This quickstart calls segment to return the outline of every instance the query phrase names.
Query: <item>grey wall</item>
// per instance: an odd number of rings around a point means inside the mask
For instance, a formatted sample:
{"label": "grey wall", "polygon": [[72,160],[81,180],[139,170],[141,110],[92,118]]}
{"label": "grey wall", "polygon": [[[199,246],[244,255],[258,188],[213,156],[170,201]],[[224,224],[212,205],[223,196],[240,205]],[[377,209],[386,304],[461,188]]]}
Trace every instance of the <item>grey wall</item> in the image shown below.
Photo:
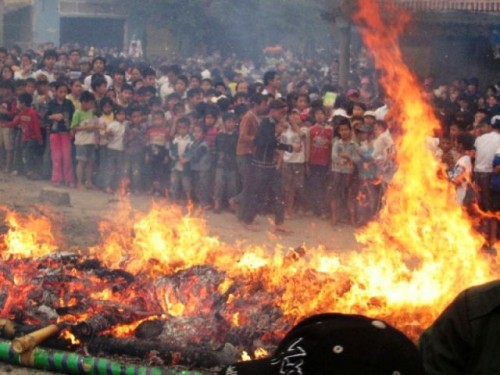
{"label": "grey wall", "polygon": [[60,17],[58,4],[58,0],[35,0],[33,7],[33,12],[34,16],[33,21],[33,42],[36,44],[51,42],[58,46],[60,43]]}

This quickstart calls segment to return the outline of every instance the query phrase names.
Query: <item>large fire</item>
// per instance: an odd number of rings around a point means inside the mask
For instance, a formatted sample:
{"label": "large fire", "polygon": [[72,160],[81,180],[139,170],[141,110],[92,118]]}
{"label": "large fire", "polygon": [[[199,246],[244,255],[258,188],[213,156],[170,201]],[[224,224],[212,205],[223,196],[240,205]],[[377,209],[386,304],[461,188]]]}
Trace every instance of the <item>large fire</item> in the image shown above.
{"label": "large fire", "polygon": [[[119,314],[121,320],[110,324],[114,336],[130,336],[142,322],[154,319],[192,319],[207,317],[217,310],[217,329],[214,334],[223,336],[233,328],[242,333],[250,333],[261,342],[279,337],[297,320],[314,313],[331,311],[365,314],[386,319],[415,338],[433,321],[447,303],[462,289],[494,278],[491,261],[478,255],[483,241],[454,199],[453,191],[447,182],[436,177],[439,164],[425,146],[427,139],[439,125],[421,92],[417,80],[404,63],[398,44],[398,35],[408,17],[394,8],[380,9],[376,0],[363,0],[354,20],[360,25],[364,41],[381,73],[381,83],[392,102],[391,109],[392,123],[400,128],[402,135],[397,148],[398,170],[387,191],[385,205],[377,219],[356,235],[364,249],[336,255],[320,247],[311,249],[294,249],[230,246],[209,235],[204,220],[183,214],[179,208],[156,205],[146,214],[135,212],[126,205],[113,220],[101,222],[102,243],[81,253],[89,254],[67,264],[49,256],[58,250],[50,224],[43,218],[25,217],[10,211],[5,212],[8,230],[0,243],[0,255],[4,261],[0,274],[2,281],[1,317],[9,317],[30,305],[49,306],[48,319],[73,324],[87,320],[96,314]],[[44,278],[53,261],[54,267],[52,279],[43,281],[46,287],[56,291],[57,297],[36,290],[36,281]],[[86,272],[93,258],[110,271],[93,273]],[[390,23],[381,17],[381,13],[391,14]],[[36,321],[36,317],[25,313],[26,321]]]}

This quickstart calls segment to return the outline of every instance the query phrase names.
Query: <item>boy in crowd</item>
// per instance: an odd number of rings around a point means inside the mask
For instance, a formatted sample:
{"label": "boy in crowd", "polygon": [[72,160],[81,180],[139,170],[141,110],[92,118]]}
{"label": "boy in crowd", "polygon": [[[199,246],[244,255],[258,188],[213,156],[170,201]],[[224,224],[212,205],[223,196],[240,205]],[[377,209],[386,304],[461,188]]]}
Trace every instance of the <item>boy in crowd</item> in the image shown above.
{"label": "boy in crowd", "polygon": [[98,130],[96,136],[96,159],[95,166],[97,171],[96,178],[96,185],[101,189],[105,189],[106,172],[105,170],[107,154],[107,147],[108,139],[106,135],[107,127],[114,119],[113,109],[114,105],[113,101],[108,97],[104,97],[100,103],[100,107],[98,112],[100,115],[98,119]]}
{"label": "boy in crowd", "polygon": [[54,82],[56,79],[54,70],[56,62],[58,57],[58,53],[54,50],[48,50],[44,52],[42,63],[43,63],[43,67],[34,73],[34,77],[38,80],[41,75],[45,76],[49,82]]}
{"label": "boy in crowd", "polygon": [[99,128],[98,124],[98,120],[95,114],[95,96],[91,93],[86,91],[80,96],[81,110],[76,110],[71,123],[71,128],[75,135],[76,156],[77,164],[76,168],[77,188],[81,190],[85,189],[95,189],[92,179],[96,148],[96,134]]}
{"label": "boy in crowd", "polygon": [[332,148],[331,163],[331,173],[330,182],[328,187],[331,203],[332,224],[336,225],[339,220],[342,209],[348,212],[350,225],[356,225],[355,206],[355,200],[358,192],[357,185],[356,164],[359,162],[360,156],[359,148],[353,137],[351,125],[347,118],[340,120],[338,130],[340,138],[335,141]]}
{"label": "boy in crowd", "polygon": [[300,113],[297,109],[293,109],[288,117],[288,121],[286,128],[281,136],[281,143],[291,145],[299,142],[302,146],[300,152],[284,152],[282,159],[282,171],[283,185],[285,192],[285,212],[288,218],[291,218],[294,214],[295,201],[297,196],[304,204],[304,184],[306,156],[308,154],[307,129],[302,126],[302,122],[300,118]]}
{"label": "boy in crowd", "polygon": [[151,125],[146,132],[146,165],[149,170],[151,178],[151,184],[150,195],[159,196],[168,193],[166,183],[168,176],[168,160],[169,162],[167,146],[170,138],[170,130],[166,125],[164,114],[162,111],[156,111],[152,113]]}
{"label": "boy in crowd", "polygon": [[220,213],[225,199],[229,199],[233,197],[237,194],[237,173],[236,150],[238,139],[238,133],[236,130],[236,118],[234,113],[230,112],[226,112],[223,116],[223,131],[218,133],[216,137],[215,148],[215,155],[216,159],[215,164],[216,168],[215,179],[215,188],[214,213]]}
{"label": "boy in crowd", "polygon": [[122,172],[123,164],[124,136],[127,126],[125,108],[118,106],[114,110],[114,121],[107,125],[106,130],[106,136],[108,141],[107,146],[107,154],[105,171],[106,175],[105,182],[105,192],[111,195],[118,184],[118,178]]}
{"label": "boy in crowd", "polygon": [[185,116],[179,119],[176,124],[176,133],[170,147],[169,156],[173,163],[171,174],[171,195],[174,200],[178,202],[180,201],[183,192],[188,203],[192,201],[192,197],[191,193],[192,189],[190,167],[187,157],[193,142],[189,129],[191,124],[189,117]]}
{"label": "boy in crowd", "polygon": [[16,116],[10,126],[19,126],[21,135],[22,157],[25,175],[30,179],[39,179],[37,172],[39,166],[36,159],[37,153],[43,142],[40,123],[38,114],[31,106],[33,98],[30,94],[24,93],[19,96],[18,101],[18,108],[19,112]]}
{"label": "boy in crowd", "polygon": [[127,193],[129,188],[132,194],[136,195],[140,193],[141,187],[141,174],[143,165],[145,142],[145,130],[144,117],[142,109],[140,106],[135,106],[130,109],[130,121],[125,131],[124,138],[124,161],[123,168],[124,188]]}
{"label": "boy in crowd", "polygon": [[192,177],[194,196],[198,203],[204,210],[211,206],[211,202],[212,160],[212,155],[205,139],[206,137],[206,128],[200,124],[196,124],[193,128],[193,137],[194,139],[189,151],[187,158],[189,162]]}
{"label": "boy in crowd", "polygon": [[133,87],[126,83],[123,85],[120,93],[117,93],[117,103],[121,106],[126,109],[127,108],[132,104],[133,100]]}
{"label": "boy in crowd", "polygon": [[326,123],[326,115],[325,110],[321,107],[316,107],[310,111],[315,121],[313,126],[309,130],[310,145],[309,154],[309,185],[311,197],[311,204],[313,212],[316,216],[327,217],[325,193],[327,176],[331,158],[331,152],[333,136],[333,129],[330,125]]}

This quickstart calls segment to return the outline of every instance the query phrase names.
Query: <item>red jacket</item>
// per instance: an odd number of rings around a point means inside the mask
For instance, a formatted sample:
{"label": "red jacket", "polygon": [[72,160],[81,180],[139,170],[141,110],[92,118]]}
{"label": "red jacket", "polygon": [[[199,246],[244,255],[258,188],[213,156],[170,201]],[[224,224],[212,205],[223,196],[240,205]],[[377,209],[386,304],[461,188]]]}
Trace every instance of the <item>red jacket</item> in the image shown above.
{"label": "red jacket", "polygon": [[19,112],[16,116],[13,121],[7,124],[8,127],[20,126],[22,134],[21,141],[24,143],[35,140],[40,144],[42,143],[42,136],[40,123],[39,116],[35,109],[31,108],[31,107]]}

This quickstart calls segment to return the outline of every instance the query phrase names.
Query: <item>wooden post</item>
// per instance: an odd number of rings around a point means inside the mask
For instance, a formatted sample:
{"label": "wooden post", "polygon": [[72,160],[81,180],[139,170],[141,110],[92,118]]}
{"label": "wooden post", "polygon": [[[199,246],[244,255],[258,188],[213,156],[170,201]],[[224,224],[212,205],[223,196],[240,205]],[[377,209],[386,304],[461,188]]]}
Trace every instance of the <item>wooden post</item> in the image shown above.
{"label": "wooden post", "polygon": [[345,90],[349,89],[347,86],[348,84],[350,68],[350,38],[351,26],[350,21],[340,18],[336,22],[336,26],[338,30],[339,44],[339,85]]}

